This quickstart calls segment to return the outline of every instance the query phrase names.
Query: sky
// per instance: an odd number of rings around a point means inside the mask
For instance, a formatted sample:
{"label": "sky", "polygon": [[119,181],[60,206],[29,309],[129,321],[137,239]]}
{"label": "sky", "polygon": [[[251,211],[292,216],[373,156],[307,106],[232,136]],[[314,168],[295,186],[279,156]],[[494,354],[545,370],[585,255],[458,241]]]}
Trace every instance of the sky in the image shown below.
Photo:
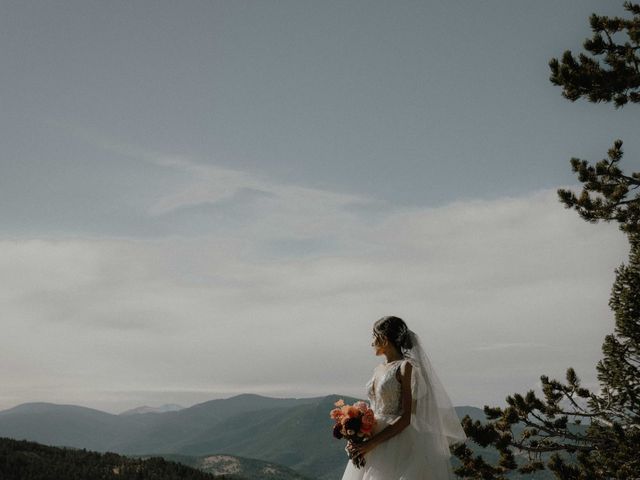
{"label": "sky", "polygon": [[420,337],[454,405],[504,405],[506,395],[540,389],[541,374],[562,380],[568,367],[574,367],[584,386],[597,391],[596,366],[604,336],[615,328],[608,304],[615,268],[627,258],[628,244],[615,224],[588,224],[557,201],[557,188],[579,188],[568,161],[573,157],[599,161],[616,138],[624,139],[624,171],[638,171],[638,109],[563,99],[560,88],[550,83],[548,61],[569,49],[576,53],[589,35],[589,14],[623,15],[622,2],[488,1],[189,1],[5,1],[0,4],[0,216],[0,410],[33,400],[81,405],[116,413],[141,405],[190,404],[246,393],[295,398],[336,394],[366,398],[365,384],[378,362],[370,345],[372,324],[383,315],[400,315]]}

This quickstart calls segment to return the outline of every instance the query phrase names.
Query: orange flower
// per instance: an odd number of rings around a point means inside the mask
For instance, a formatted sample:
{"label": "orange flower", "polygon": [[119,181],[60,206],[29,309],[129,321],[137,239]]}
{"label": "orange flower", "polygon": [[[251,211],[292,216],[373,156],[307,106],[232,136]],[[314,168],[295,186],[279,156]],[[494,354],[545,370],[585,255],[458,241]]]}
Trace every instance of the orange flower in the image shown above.
{"label": "orange flower", "polygon": [[336,408],[330,411],[330,417],[335,420],[337,420],[344,416],[343,412],[342,411],[340,408]]}
{"label": "orange flower", "polygon": [[341,407],[345,405],[345,403],[343,399],[340,399],[333,404],[337,407]]}

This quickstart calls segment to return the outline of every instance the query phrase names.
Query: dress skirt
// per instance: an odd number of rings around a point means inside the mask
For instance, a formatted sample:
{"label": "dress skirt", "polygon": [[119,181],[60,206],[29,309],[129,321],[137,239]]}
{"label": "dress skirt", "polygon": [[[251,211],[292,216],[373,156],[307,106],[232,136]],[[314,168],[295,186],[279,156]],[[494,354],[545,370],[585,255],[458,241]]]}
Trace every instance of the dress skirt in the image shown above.
{"label": "dress skirt", "polygon": [[[365,455],[365,466],[360,468],[355,467],[349,459],[341,480],[442,480],[454,478],[448,459],[443,459],[442,455],[437,455],[434,448],[433,453],[433,462],[429,462],[429,451],[416,451],[418,432],[410,425],[398,434],[381,443]],[[374,428],[374,434],[382,430],[398,416],[394,415],[376,415],[377,423]]]}

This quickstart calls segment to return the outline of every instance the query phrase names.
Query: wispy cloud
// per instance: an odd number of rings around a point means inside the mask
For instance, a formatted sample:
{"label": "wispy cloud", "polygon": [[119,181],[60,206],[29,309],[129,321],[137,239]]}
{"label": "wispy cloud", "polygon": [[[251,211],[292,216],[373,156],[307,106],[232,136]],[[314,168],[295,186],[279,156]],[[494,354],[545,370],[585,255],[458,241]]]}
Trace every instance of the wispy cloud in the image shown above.
{"label": "wispy cloud", "polygon": [[494,350],[517,349],[525,349],[530,348],[543,349],[549,347],[549,345],[543,343],[525,342],[511,342],[507,343],[494,343],[472,347],[471,350],[474,351]]}
{"label": "wispy cloud", "polygon": [[256,171],[249,171],[219,166],[214,158],[196,158],[160,152],[123,142],[88,128],[54,121],[54,125],[74,138],[125,161],[121,176],[134,175],[137,181],[117,182],[108,187],[114,190],[104,200],[112,202],[114,198],[126,198],[129,209],[120,207],[124,216],[133,211],[139,216],[130,219],[124,232],[120,225],[112,232],[118,236],[150,236],[164,235],[181,236],[233,234],[236,238],[256,236],[266,240],[265,249],[281,246],[289,242],[302,242],[324,249],[327,244],[337,245],[336,232],[346,233],[356,224],[377,221],[381,215],[395,208],[389,203],[366,195],[346,193],[283,182]]}

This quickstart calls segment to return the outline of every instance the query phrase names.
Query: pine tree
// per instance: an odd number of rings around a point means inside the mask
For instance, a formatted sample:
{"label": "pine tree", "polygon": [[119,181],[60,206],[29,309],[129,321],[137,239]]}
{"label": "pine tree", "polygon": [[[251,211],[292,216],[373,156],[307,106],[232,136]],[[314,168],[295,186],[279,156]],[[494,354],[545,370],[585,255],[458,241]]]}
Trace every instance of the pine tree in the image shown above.
{"label": "pine tree", "polygon": [[[582,218],[590,222],[615,221],[627,236],[630,247],[629,262],[617,268],[609,303],[615,318],[614,333],[606,336],[602,348],[603,357],[596,366],[600,392],[594,393],[580,386],[580,380],[573,368],[566,370],[566,383],[540,376],[544,399],[538,398],[533,391],[506,396],[507,408],[484,406],[488,423],[474,422],[467,415],[462,421],[466,434],[482,447],[493,446],[501,453],[498,465],[492,465],[473,453],[465,444],[457,445],[453,452],[463,463],[455,472],[467,479],[504,479],[506,474],[514,470],[524,474],[547,468],[556,478],[564,480],[640,479],[640,191],[640,171],[626,176],[619,165],[623,155],[621,140],[616,140],[607,157],[593,165],[584,160],[572,158],[571,165],[583,187],[579,195],[564,189],[558,190],[559,200],[568,208],[575,209]],[[613,102],[615,108],[640,101],[640,5],[624,2],[624,8],[632,18],[608,17],[591,14],[590,23],[594,35],[582,45],[593,57],[580,52],[577,60],[569,50],[559,59],[549,61],[552,83],[562,87],[562,95],[573,102],[582,97],[591,102]],[[529,452],[529,460],[520,466],[515,462],[514,449]],[[542,461],[542,454],[550,454],[546,464]],[[619,39],[624,33],[626,40]]]}

